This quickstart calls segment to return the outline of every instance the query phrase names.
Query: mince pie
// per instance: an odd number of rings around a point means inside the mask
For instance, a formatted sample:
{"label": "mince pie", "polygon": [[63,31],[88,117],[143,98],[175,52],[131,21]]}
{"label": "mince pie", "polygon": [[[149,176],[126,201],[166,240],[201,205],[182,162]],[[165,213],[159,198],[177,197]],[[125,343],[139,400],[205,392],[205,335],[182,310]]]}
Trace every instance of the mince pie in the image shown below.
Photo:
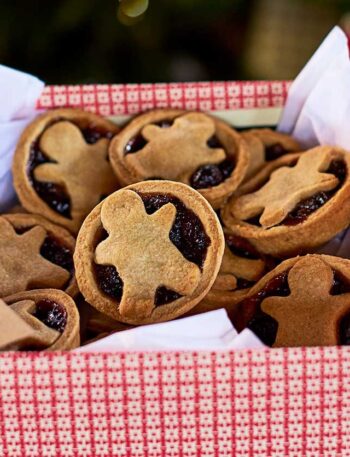
{"label": "mince pie", "polygon": [[247,326],[258,335],[264,343],[276,347],[315,346],[346,345],[350,344],[350,260],[324,255],[307,255],[286,260],[266,275],[249,291],[247,295],[235,308],[231,316],[233,322],[238,332]]}
{"label": "mince pie", "polygon": [[193,308],[206,294],[214,282],[221,263],[224,247],[224,239],[222,229],[215,213],[208,203],[200,194],[184,184],[167,181],[145,181],[122,189],[109,196],[94,209],[85,220],[79,233],[74,257],[79,287],[86,300],[100,311],[119,321],[135,325],[165,321],[178,317]]}
{"label": "mince pie", "polygon": [[52,288],[61,289],[73,296],[77,293],[77,287],[74,270],[73,256],[75,241],[72,235],[65,229],[49,222],[40,216],[27,214],[9,214],[0,216],[0,297],[36,288]]}
{"label": "mince pie", "polygon": [[234,235],[224,228],[225,242],[225,249],[220,269],[217,277],[212,287],[208,293],[200,303],[195,308],[190,311],[190,314],[196,314],[221,308],[232,310],[237,303],[240,302],[250,289],[262,276],[275,267],[278,261],[269,256],[260,254],[246,239]]}
{"label": "mince pie", "polygon": [[24,131],[16,149],[13,166],[14,185],[22,205],[27,211],[44,216],[48,219],[65,227],[74,233],[78,231],[81,224],[87,214],[105,197],[117,189],[117,181],[108,160],[108,147],[111,139],[119,129],[116,125],[96,115],[75,109],[60,109],[47,112],[35,119]]}
{"label": "mince pie", "polygon": [[[328,146],[321,146],[299,154],[285,156],[275,161],[273,170],[267,177],[263,169],[257,176],[252,178],[254,186],[248,181],[244,186],[245,192],[230,198],[223,210],[222,215],[223,222],[234,234],[248,239],[254,247],[261,252],[281,257],[304,253],[326,242],[350,224],[350,180],[349,173],[350,157],[349,153],[342,149]],[[292,164],[290,156],[294,157]],[[289,166],[284,165],[289,160]]]}
{"label": "mince pie", "polygon": [[189,112],[172,109],[150,111],[133,119],[112,141],[109,149],[110,161],[121,184],[126,185],[149,179],[163,179],[182,182],[191,186],[196,189],[216,208],[237,188],[244,178],[248,165],[248,151],[247,146],[241,135],[223,121],[199,112]]}
{"label": "mince pie", "polygon": [[292,137],[286,134],[277,132],[267,128],[262,128],[260,129],[251,129],[243,132],[242,134],[248,145],[249,153],[250,157],[248,170],[246,175],[246,179],[252,176],[266,164],[275,160],[289,153],[301,151],[302,149],[301,145]]}
{"label": "mince pie", "polygon": [[[62,291],[53,289],[42,289],[23,292],[12,295],[3,299],[10,309],[18,315],[17,324],[12,320],[8,321],[13,323],[13,334],[16,335],[17,340],[3,345],[0,349],[8,348],[27,350],[66,350],[78,347],[80,343],[79,332],[79,314],[75,304],[72,298]],[[22,328],[23,334],[21,338],[19,328]],[[24,324],[28,329],[23,329]]]}

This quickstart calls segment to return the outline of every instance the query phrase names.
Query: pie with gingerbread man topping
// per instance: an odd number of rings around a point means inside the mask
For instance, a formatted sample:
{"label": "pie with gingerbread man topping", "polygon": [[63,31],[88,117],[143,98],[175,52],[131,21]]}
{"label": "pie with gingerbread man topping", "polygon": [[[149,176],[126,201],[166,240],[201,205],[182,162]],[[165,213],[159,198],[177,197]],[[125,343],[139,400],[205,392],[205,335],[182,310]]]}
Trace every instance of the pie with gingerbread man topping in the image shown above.
{"label": "pie with gingerbread man topping", "polygon": [[350,260],[331,256],[314,254],[286,260],[266,275],[251,289],[247,295],[236,307],[231,316],[237,331],[247,327],[254,331],[266,344],[277,347],[314,346],[326,346],[342,344],[349,344],[350,324]]}
{"label": "pie with gingerbread man topping", "polygon": [[214,208],[218,208],[231,193],[235,191],[244,178],[248,167],[248,152],[247,145],[240,134],[224,122],[204,113],[170,109],[154,110],[138,116],[131,121],[112,141],[109,149],[110,161],[121,184],[125,185],[151,179],[162,179],[176,181],[187,184],[196,189],[211,203]]}
{"label": "pie with gingerbread man topping", "polygon": [[59,109],[45,113],[34,120],[24,131],[21,137],[16,150],[13,165],[13,172],[15,189],[23,207],[30,212],[44,216],[48,219],[67,228],[72,232],[76,233],[85,217],[101,200],[118,188],[117,181],[108,159],[108,146],[112,137],[116,134],[119,129],[116,125],[94,114],[74,109]]}
{"label": "pie with gingerbread man topping", "polygon": [[224,239],[222,229],[215,213],[208,203],[200,194],[184,184],[167,181],[145,181],[122,189],[109,196],[94,209],[86,219],[79,233],[74,257],[79,287],[86,300],[96,308],[118,321],[136,325],[159,322],[176,318],[195,306],[207,293],[214,281],[219,270],[224,248]]}
{"label": "pie with gingerbread man topping", "polygon": [[237,194],[229,199],[222,212],[223,223],[235,234],[247,238],[255,248],[264,253],[284,257],[308,252],[326,242],[349,225],[350,219],[350,178],[349,174],[350,160],[349,153],[342,149],[329,146],[321,146],[299,154],[290,154],[276,160],[268,175],[262,169],[260,173],[252,178],[253,184],[248,181]]}

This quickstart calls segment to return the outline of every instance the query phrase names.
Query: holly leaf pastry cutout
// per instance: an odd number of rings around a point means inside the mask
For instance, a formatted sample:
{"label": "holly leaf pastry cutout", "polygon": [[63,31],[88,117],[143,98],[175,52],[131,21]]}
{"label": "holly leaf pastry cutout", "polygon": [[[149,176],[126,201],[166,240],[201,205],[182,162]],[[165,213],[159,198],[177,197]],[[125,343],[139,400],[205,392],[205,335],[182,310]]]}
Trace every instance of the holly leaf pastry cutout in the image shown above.
{"label": "holly leaf pastry cutout", "polygon": [[61,288],[69,279],[70,275],[68,271],[52,263],[41,256],[40,251],[42,245],[47,235],[46,230],[40,226],[36,226],[22,234],[17,234],[12,225],[5,218],[0,218],[0,296],[7,296],[17,292],[27,290],[28,288],[43,287]]}
{"label": "holly leaf pastry cutout", "polygon": [[295,207],[301,201],[312,196],[321,191],[328,191],[333,189],[338,185],[339,181],[334,175],[324,172],[328,167],[333,157],[329,154],[329,148],[322,148],[316,148],[302,155],[294,167],[282,167],[276,170],[272,173],[268,182],[256,192],[238,197],[235,201],[232,208],[234,216],[241,220],[247,220],[262,213],[259,221],[263,228],[268,228],[277,225],[282,222],[285,218]]}
{"label": "holly leaf pastry cutout", "polygon": [[201,274],[198,266],[184,258],[181,253],[170,240],[169,236],[176,214],[176,208],[170,202],[151,215],[147,214],[141,198],[138,194],[130,190],[123,190],[112,195],[102,204],[101,215],[102,224],[110,236],[96,247],[95,260],[99,264],[115,266],[123,282],[123,292],[119,307],[120,314],[127,317],[138,315],[144,317],[150,316],[155,306],[154,302],[156,290],[160,286],[164,286],[182,295],[187,295],[193,293],[199,283]]}
{"label": "holly leaf pastry cutout", "polygon": [[60,336],[59,332],[47,326],[33,315],[36,310],[36,303],[32,300],[23,300],[10,305],[10,308],[17,313],[20,317],[32,330],[32,334],[29,340],[29,337],[26,345],[34,345],[35,347],[46,348],[52,345]]}
{"label": "holly leaf pastry cutout", "polygon": [[215,134],[215,124],[213,120],[207,116],[201,113],[189,113],[175,119],[173,123],[170,127],[165,128],[152,124],[147,125],[142,129],[141,134],[148,142],[144,148],[137,152],[124,156],[127,163],[146,179],[156,176],[166,179],[180,181],[189,184],[190,176],[201,166],[207,164],[216,164],[224,160],[226,156],[224,149],[220,148],[210,148],[207,144],[208,139]]}
{"label": "holly leaf pastry cutout", "polygon": [[298,261],[291,269],[288,275],[288,281],[291,292],[288,297],[271,297],[264,300],[261,305],[262,311],[273,317],[278,323],[277,335],[274,346],[279,347],[312,346],[338,345],[338,327],[340,319],[350,310],[350,294],[331,295],[330,291],[333,283],[333,272],[330,266],[320,259],[312,256],[308,256]]}
{"label": "holly leaf pastry cutout", "polygon": [[73,219],[82,220],[100,201],[102,196],[108,195],[116,189],[116,179],[107,158],[108,139],[103,138],[92,144],[87,144],[79,128],[69,121],[60,121],[47,129],[43,134],[40,140],[40,148],[52,162],[39,165],[34,170],[35,179],[42,182],[50,182],[61,185],[66,189],[71,201],[71,215]]}

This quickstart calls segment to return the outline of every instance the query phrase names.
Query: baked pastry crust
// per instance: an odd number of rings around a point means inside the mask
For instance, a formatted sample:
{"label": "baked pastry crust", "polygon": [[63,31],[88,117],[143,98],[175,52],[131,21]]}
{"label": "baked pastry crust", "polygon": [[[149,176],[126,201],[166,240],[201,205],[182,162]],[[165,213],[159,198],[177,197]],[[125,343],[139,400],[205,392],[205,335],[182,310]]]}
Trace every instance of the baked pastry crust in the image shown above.
{"label": "baked pastry crust", "polygon": [[302,149],[301,145],[291,136],[268,128],[262,128],[258,129],[250,129],[241,133],[248,145],[249,155],[249,165],[245,179],[249,179],[266,165],[288,153],[300,152]]}
{"label": "baked pastry crust", "polygon": [[[191,178],[203,166],[211,164],[218,168],[217,164],[231,162],[233,168],[225,172],[228,176],[224,178],[224,174],[217,170],[222,179],[218,184],[205,187],[194,186],[211,204],[215,208],[219,208],[226,198],[235,191],[244,178],[248,165],[248,150],[247,145],[240,134],[223,121],[203,113],[186,111],[174,109],[158,109],[136,116],[112,141],[109,148],[110,161],[121,184],[127,185],[149,179],[164,179],[182,182],[191,186]],[[125,150],[130,140],[141,134],[144,140],[140,149],[132,153],[126,153]],[[209,147],[207,141],[215,137],[214,147]],[[162,122],[167,124],[165,129],[160,126]]]}
{"label": "baked pastry crust", "polygon": [[[305,253],[323,244],[349,225],[350,217],[350,155],[344,150],[339,148],[327,146],[321,146],[299,154],[289,154],[269,165],[267,171],[264,169],[244,185],[237,195],[231,197],[222,211],[222,218],[225,225],[235,234],[248,239],[258,251],[278,257],[285,257]],[[302,218],[298,212],[300,208],[306,211]],[[320,203],[318,207],[313,199],[319,196]],[[290,221],[291,215],[296,219]],[[343,171],[338,167],[343,166]]]}
{"label": "baked pastry crust", "polygon": [[73,256],[75,245],[75,240],[71,234],[63,228],[48,221],[40,216],[23,213],[21,214],[5,214],[0,217],[0,296],[4,296],[33,288],[46,288],[50,287],[64,290],[68,294],[74,297],[79,292],[74,271]]}
{"label": "baked pastry crust", "polygon": [[[79,326],[79,313],[73,299],[68,295],[62,291],[54,289],[41,289],[17,293],[4,298],[5,303],[18,313],[25,322],[37,332],[37,336],[43,340],[49,341],[52,337],[51,344],[42,349],[46,351],[65,350],[69,350],[78,347],[80,343]],[[35,347],[39,342],[28,340],[22,349]],[[50,309],[46,306],[52,306],[54,303],[55,307],[50,316]],[[44,316],[43,312],[48,313],[44,320],[40,320]],[[36,312],[36,316],[32,315]]]}
{"label": "baked pastry crust", "polygon": [[[166,321],[178,317],[193,308],[206,294],[216,278],[220,265],[224,248],[224,239],[222,230],[216,214],[205,199],[195,191],[184,184],[167,181],[146,181],[129,186],[114,193],[98,205],[85,220],[78,236],[74,259],[79,287],[86,300],[100,311],[121,322],[136,325]],[[114,267],[123,284],[122,292],[118,298],[104,292],[94,270],[96,264]],[[194,243],[186,244],[190,250],[189,259],[181,244],[174,245],[189,233],[194,235]],[[159,288],[170,290],[171,294],[177,294],[171,299],[156,303]],[[146,211],[145,198],[159,200],[166,199],[161,206]],[[192,257],[194,252],[201,253],[199,258]],[[181,227],[185,227],[185,232],[180,233]],[[105,230],[108,237],[102,236]],[[176,232],[175,238],[169,238]],[[104,283],[109,282],[103,277]]]}
{"label": "baked pastry crust", "polygon": [[263,277],[257,284],[252,287],[244,299],[236,307],[231,314],[232,321],[238,330],[248,326],[270,340],[271,345],[275,347],[320,346],[336,345],[340,343],[342,338],[341,331],[342,319],[350,314],[350,260],[332,256],[311,254],[304,256],[287,259]]}
{"label": "baked pastry crust", "polygon": [[[46,112],[35,119],[23,132],[16,149],[13,165],[13,172],[15,189],[22,205],[29,212],[42,215],[53,222],[63,226],[75,234],[78,230],[83,220],[89,212],[102,198],[118,188],[117,181],[107,160],[108,154],[107,150],[111,137],[119,131],[118,127],[113,123],[97,115],[77,109],[64,108]],[[58,197],[64,202],[59,204],[42,198],[44,196],[49,197],[53,189],[58,193]],[[43,185],[42,196],[38,192]]]}
{"label": "baked pastry crust", "polygon": [[187,314],[191,315],[223,308],[225,308],[228,312],[232,312],[237,304],[246,296],[252,286],[263,276],[276,265],[276,260],[270,257],[261,254],[253,248],[248,241],[234,235],[228,230],[224,228],[225,242],[225,248],[223,258],[218,275],[212,287],[208,293],[199,304]]}

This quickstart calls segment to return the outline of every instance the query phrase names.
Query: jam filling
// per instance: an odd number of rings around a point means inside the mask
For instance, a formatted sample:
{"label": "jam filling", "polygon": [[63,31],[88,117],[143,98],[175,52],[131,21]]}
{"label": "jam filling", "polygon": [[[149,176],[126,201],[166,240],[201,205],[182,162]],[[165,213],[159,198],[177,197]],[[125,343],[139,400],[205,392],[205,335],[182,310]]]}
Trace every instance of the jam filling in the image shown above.
{"label": "jam filling", "polygon": [[68,271],[72,274],[74,270],[73,256],[71,250],[62,244],[56,239],[52,236],[48,235],[45,239],[40,249],[40,253],[42,257],[55,264],[63,268]]}
{"label": "jam filling", "polygon": [[163,286],[161,286],[157,288],[155,296],[155,306],[159,306],[170,303],[182,297],[182,295],[174,291]]}
{"label": "jam filling", "polygon": [[[40,136],[36,141],[32,143],[30,151],[29,158],[27,165],[27,173],[30,181],[34,189],[41,199],[46,202],[49,207],[62,216],[67,218],[71,218],[71,204],[70,199],[63,185],[50,182],[42,182],[35,179],[34,172],[36,167],[44,163],[56,163],[47,157],[41,150],[39,145],[40,141]],[[103,137],[109,139],[113,136],[112,132],[102,130],[92,126],[80,129],[84,137],[85,141],[89,144],[93,144]],[[55,121],[48,125],[45,130],[52,126],[56,122],[62,121],[64,119],[58,119]]]}
{"label": "jam filling", "polygon": [[[245,298],[239,305],[237,315],[232,319],[234,324],[238,331],[240,331],[247,326],[250,329],[260,338],[262,342],[269,346],[272,346],[276,338],[278,327],[277,321],[261,310],[261,304],[264,299],[271,296],[287,296],[291,293],[288,284],[288,270],[271,279],[260,291],[253,296]],[[331,295],[340,295],[346,293],[350,293],[350,281],[337,271],[333,271],[333,281],[330,292]],[[339,343],[343,345],[350,345],[350,313],[342,318],[339,324]]]}
{"label": "jam filling", "polygon": [[227,245],[232,253],[237,256],[253,260],[257,260],[261,258],[261,257],[257,250],[253,247],[249,241],[242,237],[231,234],[225,234],[225,240]]}
{"label": "jam filling", "polygon": [[[296,206],[285,218],[279,225],[285,225],[292,226],[304,222],[309,216],[320,208],[332,198],[341,187],[347,175],[347,170],[345,162],[340,159],[336,159],[331,162],[329,168],[324,172],[335,175],[338,179],[339,183],[335,189],[328,191],[322,191],[299,202]],[[250,224],[261,227],[260,221],[261,214],[259,214],[245,221]]]}
{"label": "jam filling", "polygon": [[236,316],[233,317],[233,323],[238,332],[246,327],[250,328],[264,343],[270,346],[274,343],[276,337],[278,325],[275,319],[265,313],[261,310],[261,304],[264,299],[271,296],[288,296],[290,293],[288,282],[288,274],[289,270],[288,270],[277,275],[273,278],[258,292],[254,295],[243,300],[238,306],[238,310]]}
{"label": "jam filling", "polygon": [[233,170],[235,165],[233,160],[227,158],[218,164],[210,164],[204,165],[198,168],[192,175],[190,179],[191,186],[196,189],[202,189],[216,186],[220,184],[230,176]]}
{"label": "jam filling", "polygon": [[270,161],[275,160],[284,155],[287,153],[292,152],[287,150],[286,150],[281,143],[275,143],[275,144],[268,146],[265,147],[265,159],[266,161]]}
{"label": "jam filling", "polygon": [[63,333],[67,323],[67,313],[65,308],[60,304],[48,299],[44,299],[36,302],[36,310],[33,315],[47,326],[61,333]]}
{"label": "jam filling", "polygon": [[102,291],[109,296],[118,300],[121,300],[123,292],[123,282],[117,271],[115,267],[111,265],[101,265],[94,263],[94,271],[97,283]]}
{"label": "jam filling", "polygon": [[205,232],[204,226],[196,214],[185,206],[178,198],[170,194],[138,193],[143,201],[147,213],[152,214],[168,203],[172,203],[176,208],[176,215],[174,223],[169,234],[170,239],[186,259],[194,263],[202,268],[204,264],[208,248],[210,244],[210,239]]}

